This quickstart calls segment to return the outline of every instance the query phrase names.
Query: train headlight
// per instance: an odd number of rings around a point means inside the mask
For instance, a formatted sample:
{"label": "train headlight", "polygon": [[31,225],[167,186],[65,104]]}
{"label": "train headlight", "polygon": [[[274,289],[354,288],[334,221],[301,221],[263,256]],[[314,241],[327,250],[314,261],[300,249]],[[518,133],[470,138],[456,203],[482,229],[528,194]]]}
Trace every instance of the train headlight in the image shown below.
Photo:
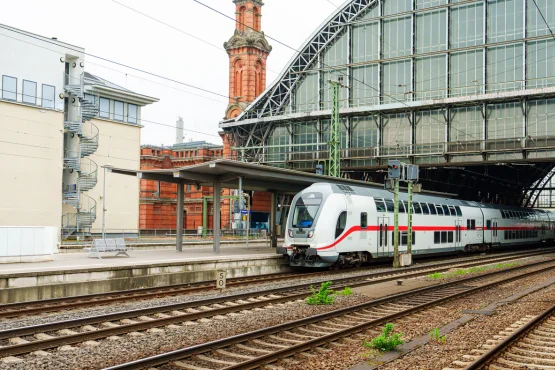
{"label": "train headlight", "polygon": [[289,228],[288,233],[289,237],[291,238],[295,237],[293,235],[293,231],[290,229]]}
{"label": "train headlight", "polygon": [[308,234],[308,238],[312,238],[314,234],[314,230],[310,230]]}

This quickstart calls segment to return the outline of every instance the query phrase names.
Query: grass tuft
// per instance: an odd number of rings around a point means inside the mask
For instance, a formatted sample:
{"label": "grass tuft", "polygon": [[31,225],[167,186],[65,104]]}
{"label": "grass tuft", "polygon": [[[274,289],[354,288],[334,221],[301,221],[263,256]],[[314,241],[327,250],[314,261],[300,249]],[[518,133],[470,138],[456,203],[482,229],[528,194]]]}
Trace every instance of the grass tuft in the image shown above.
{"label": "grass tuft", "polygon": [[305,302],[310,305],[329,305],[334,303],[335,296],[335,292],[328,288],[332,285],[332,281],[322,283],[320,288],[317,292],[311,285],[310,287],[312,294],[306,298]]}
{"label": "grass tuft", "polygon": [[489,270],[500,269],[504,269],[514,267],[521,265],[521,262],[512,262],[510,263],[499,263],[491,265],[472,267],[464,269],[456,269],[458,270],[442,273],[436,272],[428,275],[428,278],[433,279],[449,278],[463,275],[481,273]]}
{"label": "grass tuft", "polygon": [[363,345],[384,352],[388,352],[396,349],[400,345],[404,343],[402,338],[403,334],[399,333],[391,334],[395,326],[391,323],[387,323],[382,330],[382,334],[374,338],[369,342],[364,339]]}

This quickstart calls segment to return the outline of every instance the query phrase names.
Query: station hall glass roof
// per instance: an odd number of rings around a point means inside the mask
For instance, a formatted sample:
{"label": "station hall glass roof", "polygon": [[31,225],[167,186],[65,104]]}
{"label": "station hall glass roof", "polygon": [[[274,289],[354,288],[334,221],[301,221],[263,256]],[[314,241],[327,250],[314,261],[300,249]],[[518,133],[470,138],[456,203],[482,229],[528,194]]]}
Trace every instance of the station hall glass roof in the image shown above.
{"label": "station hall glass roof", "polygon": [[349,0],[339,7],[309,36],[275,81],[238,118],[222,122],[220,126],[231,138],[239,159],[284,168],[313,171],[316,164],[329,160],[330,125],[332,97],[329,81],[343,77],[345,86],[340,92],[341,140],[342,171],[352,178],[382,182],[387,161],[392,158],[422,166],[421,178],[424,188],[459,194],[465,199],[493,203],[533,205],[546,176],[550,177],[555,161],[555,41],[549,30],[555,28],[555,1],[544,0]]}

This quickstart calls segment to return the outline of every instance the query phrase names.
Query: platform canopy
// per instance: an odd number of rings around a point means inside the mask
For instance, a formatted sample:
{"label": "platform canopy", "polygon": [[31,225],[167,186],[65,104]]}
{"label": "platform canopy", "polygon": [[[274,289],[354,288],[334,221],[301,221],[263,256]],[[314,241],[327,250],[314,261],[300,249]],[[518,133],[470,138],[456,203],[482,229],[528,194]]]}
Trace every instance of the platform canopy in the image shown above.
{"label": "platform canopy", "polygon": [[[140,177],[140,179],[159,181],[178,184],[177,189],[177,250],[181,251],[182,247],[184,196],[184,184],[214,187],[214,204],[220,204],[221,188],[238,189],[241,183],[242,190],[262,191],[271,192],[270,233],[272,246],[277,246],[277,236],[275,231],[276,203],[276,193],[297,193],[314,183],[321,182],[359,186],[364,187],[383,188],[383,184],[373,183],[327,176],[237,161],[222,159],[216,160],[186,167],[150,170],[132,170],[117,168],[112,169],[113,173]],[[219,254],[220,244],[220,233],[214,233],[214,251]],[[219,212],[214,212],[214,230],[221,229]]]}

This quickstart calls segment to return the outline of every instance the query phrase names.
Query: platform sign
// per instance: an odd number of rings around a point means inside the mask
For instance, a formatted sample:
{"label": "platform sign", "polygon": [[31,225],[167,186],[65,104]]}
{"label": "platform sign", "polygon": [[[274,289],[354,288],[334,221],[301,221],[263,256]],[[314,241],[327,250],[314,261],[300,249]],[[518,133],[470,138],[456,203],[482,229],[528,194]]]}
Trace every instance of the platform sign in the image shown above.
{"label": "platform sign", "polygon": [[227,271],[223,270],[219,270],[217,271],[216,288],[219,289],[225,289],[226,287],[226,279]]}
{"label": "platform sign", "polygon": [[241,214],[246,215],[250,213],[251,214],[252,214],[252,210],[247,210],[243,209],[242,211],[241,209]]}

